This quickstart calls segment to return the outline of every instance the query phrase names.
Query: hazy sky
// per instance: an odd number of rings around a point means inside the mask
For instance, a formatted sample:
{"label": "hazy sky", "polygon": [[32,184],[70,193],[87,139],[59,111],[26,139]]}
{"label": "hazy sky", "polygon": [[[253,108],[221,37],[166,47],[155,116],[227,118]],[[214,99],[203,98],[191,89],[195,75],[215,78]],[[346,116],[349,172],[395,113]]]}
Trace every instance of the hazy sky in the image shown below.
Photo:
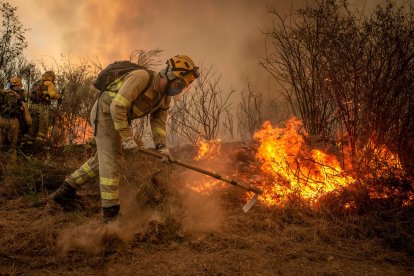
{"label": "hazy sky", "polygon": [[[252,72],[261,70],[257,65],[257,57],[264,47],[264,40],[260,30],[266,26],[266,0],[236,0],[192,1],[170,0],[57,0],[53,1],[41,0],[11,0],[10,3],[18,7],[18,15],[25,26],[31,29],[27,34],[29,45],[26,52],[29,59],[49,62],[61,54],[70,52],[72,57],[83,57],[91,59],[99,59],[104,65],[117,59],[126,59],[134,49],[164,49],[163,59],[178,54],[188,54],[198,63],[215,66],[229,85],[246,78],[245,70]],[[289,1],[282,1],[279,6],[286,8]]]}
{"label": "hazy sky", "polygon": [[[132,51],[138,49],[150,50],[158,48],[166,50],[161,57],[165,60],[175,54],[186,54],[192,57],[196,62],[214,66],[223,76],[223,86],[241,88],[245,86],[247,77],[257,85],[268,77],[258,65],[257,57],[264,52],[264,38],[260,30],[269,28],[271,19],[267,12],[267,4],[273,4],[280,12],[285,13],[295,7],[303,5],[304,0],[201,0],[197,1],[171,0],[22,0],[7,0],[14,6],[18,7],[17,13],[24,26],[32,29],[27,33],[28,47],[26,54],[31,61],[42,60],[48,63],[62,54],[70,53],[74,59],[83,58],[98,60],[104,65],[119,59],[127,59]],[[365,6],[374,6],[381,1],[375,0],[365,0]],[[354,0],[350,2],[362,7],[363,0]]]}

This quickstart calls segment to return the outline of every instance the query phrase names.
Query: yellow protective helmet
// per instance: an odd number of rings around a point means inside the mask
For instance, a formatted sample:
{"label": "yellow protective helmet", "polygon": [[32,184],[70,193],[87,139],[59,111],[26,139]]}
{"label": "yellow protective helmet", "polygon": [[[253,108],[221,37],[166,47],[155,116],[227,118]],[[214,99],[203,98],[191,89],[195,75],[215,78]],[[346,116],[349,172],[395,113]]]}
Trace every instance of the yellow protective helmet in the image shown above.
{"label": "yellow protective helmet", "polygon": [[194,80],[200,76],[199,71],[199,67],[197,67],[191,58],[185,55],[176,55],[168,60],[167,62],[168,68],[167,66],[167,71],[169,70],[177,77],[184,80],[188,87]]}
{"label": "yellow protective helmet", "polygon": [[46,80],[54,81],[55,79],[55,75],[54,71],[46,71],[43,75],[42,77],[45,81]]}
{"label": "yellow protective helmet", "polygon": [[23,87],[22,81],[19,77],[15,76],[11,78],[10,81],[11,86],[15,86],[20,88]]}

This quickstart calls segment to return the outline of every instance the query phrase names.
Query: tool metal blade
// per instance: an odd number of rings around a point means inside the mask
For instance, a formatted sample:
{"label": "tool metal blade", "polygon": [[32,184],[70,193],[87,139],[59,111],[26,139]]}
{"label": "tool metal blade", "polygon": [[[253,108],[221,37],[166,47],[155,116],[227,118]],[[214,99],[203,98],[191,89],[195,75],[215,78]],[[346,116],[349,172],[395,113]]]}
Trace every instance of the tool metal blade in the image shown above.
{"label": "tool metal blade", "polygon": [[256,194],[242,207],[244,208],[242,208],[245,213],[247,213],[251,208],[258,200],[258,194]]}

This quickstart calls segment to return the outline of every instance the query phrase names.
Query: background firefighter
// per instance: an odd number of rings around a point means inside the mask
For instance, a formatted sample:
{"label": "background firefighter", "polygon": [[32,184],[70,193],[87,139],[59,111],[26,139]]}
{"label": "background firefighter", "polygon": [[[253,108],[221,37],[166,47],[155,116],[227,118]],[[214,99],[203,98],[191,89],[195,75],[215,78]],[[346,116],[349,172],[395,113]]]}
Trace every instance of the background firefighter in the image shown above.
{"label": "background firefighter", "polygon": [[41,146],[44,142],[48,131],[49,125],[49,116],[50,110],[51,100],[57,100],[60,98],[60,94],[56,91],[55,84],[55,75],[53,71],[47,71],[43,74],[42,78],[34,83],[30,92],[30,104],[29,108],[33,119],[33,123],[27,135],[25,135],[25,144],[30,145]]}
{"label": "background firefighter", "polygon": [[119,195],[119,185],[123,163],[123,151],[135,151],[138,147],[133,138],[133,134],[129,122],[134,119],[150,115],[150,122],[154,144],[158,152],[165,155],[164,161],[169,160],[170,154],[166,144],[166,125],[168,110],[172,97],[180,96],[187,91],[192,81],[200,76],[197,68],[189,56],[179,55],[167,60],[167,66],[160,72],[155,72],[145,69],[138,69],[130,72],[112,82],[100,96],[91,113],[91,124],[95,122],[97,153],[87,161],[78,169],[66,178],[62,186],[50,196],[54,201],[66,207],[70,206],[71,202],[75,197],[76,189],[85,183],[89,182],[99,176],[103,214],[105,220],[110,220],[116,218],[120,210]]}
{"label": "background firefighter", "polygon": [[9,156],[8,160],[11,164],[15,163],[17,158],[16,151],[20,127],[21,123],[29,126],[33,123],[27,105],[23,100],[24,92],[21,79],[17,77],[13,77],[10,81],[10,88],[0,92],[0,145],[2,149],[5,149],[6,137],[9,143]]}
{"label": "background firefighter", "polygon": [[[23,88],[23,84],[21,78],[15,76],[10,79],[9,86],[10,90],[11,90],[19,94],[20,98],[23,102],[22,103],[23,109],[24,107],[24,112],[20,114],[18,118],[19,120],[20,127],[19,128],[19,142],[20,144],[23,140],[24,135],[28,135],[32,122],[32,119],[29,111],[27,101],[28,103],[28,95],[27,91]],[[29,124],[26,122],[29,120]]]}
{"label": "background firefighter", "polygon": [[25,102],[27,102],[27,95],[26,90],[23,89],[23,84],[21,78],[15,76],[11,78],[9,83],[10,85],[10,89],[19,94],[20,98]]}

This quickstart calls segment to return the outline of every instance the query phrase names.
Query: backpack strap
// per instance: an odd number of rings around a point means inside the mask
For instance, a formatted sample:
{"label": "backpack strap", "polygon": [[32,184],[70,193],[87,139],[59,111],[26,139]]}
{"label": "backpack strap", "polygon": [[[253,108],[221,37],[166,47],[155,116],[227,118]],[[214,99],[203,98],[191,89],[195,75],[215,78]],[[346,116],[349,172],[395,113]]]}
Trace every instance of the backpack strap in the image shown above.
{"label": "backpack strap", "polygon": [[[95,118],[94,123],[95,123],[94,128],[94,135],[96,138],[97,133],[98,115],[99,103],[99,99],[104,92],[107,91],[112,91],[110,90],[106,90],[104,91],[100,91],[98,98],[98,99]],[[154,71],[143,68],[142,70],[145,70],[149,75],[149,79],[148,83],[145,88],[141,91],[141,93],[145,93],[151,86],[155,72]],[[128,117],[127,115],[128,120],[128,124],[131,125],[131,110],[128,110]],[[128,73],[121,77],[121,78],[128,74],[129,72]],[[108,88],[110,86],[109,84]]]}
{"label": "backpack strap", "polygon": [[[145,94],[150,88],[152,84],[153,79],[155,72],[151,70],[145,69],[146,68],[142,69],[145,70],[149,75],[149,79],[148,83],[144,89],[140,92],[140,94],[143,93]],[[132,119],[132,113],[131,115],[132,109],[129,109],[128,112],[128,117],[127,115],[128,120],[128,124],[131,125]]]}

